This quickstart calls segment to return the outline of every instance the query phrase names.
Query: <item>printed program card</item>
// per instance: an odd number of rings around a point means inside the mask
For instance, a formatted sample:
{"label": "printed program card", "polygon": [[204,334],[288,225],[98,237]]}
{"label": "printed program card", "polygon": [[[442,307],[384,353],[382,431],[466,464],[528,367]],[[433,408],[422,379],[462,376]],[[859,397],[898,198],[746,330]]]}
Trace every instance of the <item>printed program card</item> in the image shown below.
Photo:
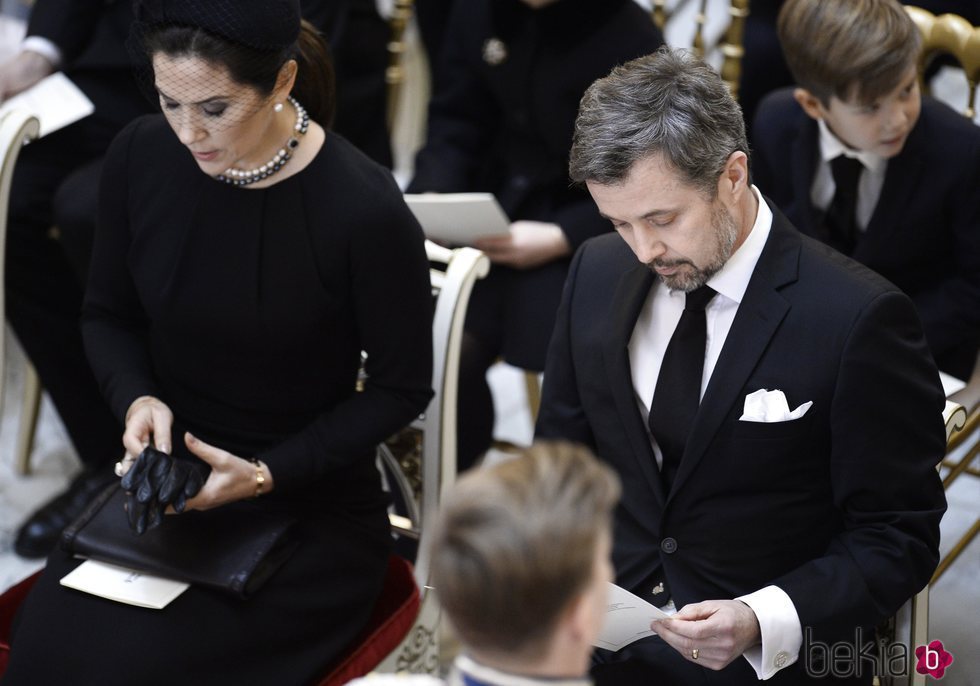
{"label": "printed program card", "polygon": [[494,196],[489,193],[428,193],[426,194],[405,194],[405,201],[421,225],[427,238],[453,245],[471,245],[475,239],[484,236],[507,234],[511,223]]}
{"label": "printed program card", "polygon": [[57,72],[43,79],[29,89],[6,100],[0,107],[0,119],[9,111],[19,109],[29,112],[38,117],[40,125],[39,138],[75,122],[93,113],[94,105],[76,85],[61,72]]}
{"label": "printed program card", "polygon": [[61,585],[118,602],[153,609],[162,609],[187,589],[189,584],[153,576],[126,568],[91,560],[87,560],[60,580]]}
{"label": "printed program card", "polygon": [[656,619],[667,619],[669,615],[648,602],[628,591],[610,582],[609,587],[608,607],[603,628],[593,645],[612,651],[617,651],[636,640],[656,634],[650,627],[652,621]]}

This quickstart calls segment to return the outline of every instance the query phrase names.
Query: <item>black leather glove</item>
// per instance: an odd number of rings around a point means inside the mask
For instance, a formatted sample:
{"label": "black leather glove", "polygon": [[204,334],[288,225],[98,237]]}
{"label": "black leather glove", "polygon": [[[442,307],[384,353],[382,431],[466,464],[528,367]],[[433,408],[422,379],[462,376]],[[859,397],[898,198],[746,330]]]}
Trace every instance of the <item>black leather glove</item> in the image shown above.
{"label": "black leather glove", "polygon": [[182,513],[185,508],[187,499],[194,497],[202,489],[205,479],[202,469],[196,461],[179,458],[172,458],[170,469],[158,492],[157,498],[161,503],[171,504],[177,513]]}
{"label": "black leather glove", "polygon": [[139,535],[159,524],[162,511],[155,497],[155,492],[169,470],[168,455],[148,446],[138,457],[134,464],[122,479],[121,484],[127,494],[127,504],[128,522],[131,529]]}
{"label": "black leather glove", "polygon": [[122,486],[127,493],[127,508],[129,524],[132,530],[140,535],[159,524],[168,506],[173,506],[177,513],[183,512],[187,500],[199,492],[204,482],[204,474],[201,466],[194,461],[175,457],[147,446],[121,481]]}

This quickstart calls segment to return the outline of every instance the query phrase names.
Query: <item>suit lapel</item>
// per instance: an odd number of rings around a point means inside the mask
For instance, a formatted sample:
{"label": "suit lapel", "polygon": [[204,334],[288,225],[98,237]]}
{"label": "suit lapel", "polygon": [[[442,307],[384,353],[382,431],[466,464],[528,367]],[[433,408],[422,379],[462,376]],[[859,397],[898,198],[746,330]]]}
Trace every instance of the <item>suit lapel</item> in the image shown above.
{"label": "suit lapel", "polygon": [[797,218],[803,224],[797,228],[809,235],[815,235],[819,228],[818,213],[814,207],[811,198],[811,190],[816,168],[818,152],[818,131],[816,122],[807,117],[793,144],[792,165],[792,181],[793,195],[798,206]]}
{"label": "suit lapel", "polygon": [[789,302],[777,291],[782,286],[797,279],[801,237],[786,218],[774,208],[773,225],[765,247],[757,263],[703,397],[692,427],[692,431],[671,490],[671,495],[682,486],[697,467],[722,424],[734,405],[741,402],[741,391],[790,308]]}
{"label": "suit lapel", "polygon": [[654,275],[647,267],[639,265],[622,275],[612,302],[616,304],[610,312],[608,331],[609,335],[603,347],[604,360],[616,404],[640,471],[647,480],[659,506],[665,502],[665,494],[650,441],[635,399],[630,368],[628,345],[640,312],[654,282]]}

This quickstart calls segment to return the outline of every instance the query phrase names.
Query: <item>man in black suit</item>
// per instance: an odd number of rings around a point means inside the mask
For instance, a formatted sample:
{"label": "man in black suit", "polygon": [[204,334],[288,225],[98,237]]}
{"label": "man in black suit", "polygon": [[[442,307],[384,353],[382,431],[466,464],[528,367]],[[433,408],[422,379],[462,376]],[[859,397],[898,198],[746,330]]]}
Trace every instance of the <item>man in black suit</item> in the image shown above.
{"label": "man in black suit", "polygon": [[[870,630],[926,584],[938,560],[939,522],[946,504],[935,466],[944,453],[943,393],[912,304],[906,296],[869,270],[799,233],[749,182],[747,146],[741,112],[716,73],[696,57],[666,49],[624,65],[594,84],[582,99],[570,161],[572,180],[586,184],[600,211],[618,231],[585,242],[573,260],[548,355],[537,436],[582,441],[618,470],[625,488],[615,527],[614,560],[619,584],[656,605],[679,610],[670,620],[653,623],[658,636],[642,639],[617,652],[597,651],[594,673],[599,684],[663,683],[802,683],[818,664],[803,641],[873,641]],[[836,673],[845,681],[870,684],[870,674]]]}
{"label": "man in black suit", "polygon": [[[916,65],[920,46],[919,33],[904,9],[896,0],[791,0],[784,5],[779,21],[780,41],[798,86],[774,92],[761,103],[755,119],[753,178],[801,231],[828,243],[887,278],[911,297],[917,309],[938,367],[955,376],[969,379],[980,345],[980,194],[980,128],[942,103],[919,95]],[[853,227],[850,241],[837,234],[832,219],[839,184],[846,188],[837,159],[846,158],[860,163],[853,204],[849,211]]]}

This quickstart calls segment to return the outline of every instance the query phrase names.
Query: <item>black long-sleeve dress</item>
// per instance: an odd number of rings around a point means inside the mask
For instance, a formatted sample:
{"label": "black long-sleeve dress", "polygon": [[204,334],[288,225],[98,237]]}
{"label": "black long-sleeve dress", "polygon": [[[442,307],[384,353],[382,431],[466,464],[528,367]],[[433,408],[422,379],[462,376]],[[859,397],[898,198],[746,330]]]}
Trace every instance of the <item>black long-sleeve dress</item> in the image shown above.
{"label": "black long-sleeve dress", "polygon": [[[571,186],[568,176],[568,158],[579,101],[590,84],[617,65],[656,50],[664,41],[648,13],[631,0],[561,0],[536,11],[520,0],[470,0],[454,3],[445,45],[438,60],[435,89],[430,106],[426,144],[417,156],[410,192],[492,191],[511,220],[529,220],[554,223],[560,226],[573,251],[588,238],[610,230],[585,189]],[[467,316],[466,329],[493,347],[508,363],[541,371],[570,257],[525,271],[495,264],[489,276],[475,284]]]}
{"label": "black long-sleeve dress", "polygon": [[[109,403],[120,420],[136,397],[152,394],[167,403],[175,414],[174,450],[183,450],[182,429],[240,457],[260,457],[271,469],[276,489],[247,505],[290,510],[301,517],[302,546],[257,594],[245,601],[193,587],[162,611],[147,611],[65,589],[57,581],[78,563],[56,552],[22,610],[5,684],[38,683],[256,683],[306,684],[357,634],[380,590],[390,546],[385,503],[373,459],[373,446],[418,415],[431,396],[431,295],[421,232],[389,174],[331,132],[314,160],[301,172],[265,189],[234,188],[204,175],[160,115],[138,119],[117,138],[108,155],[102,183],[101,220],[84,312],[83,331],[90,360]],[[365,388],[354,391],[362,352],[367,352]]]}

